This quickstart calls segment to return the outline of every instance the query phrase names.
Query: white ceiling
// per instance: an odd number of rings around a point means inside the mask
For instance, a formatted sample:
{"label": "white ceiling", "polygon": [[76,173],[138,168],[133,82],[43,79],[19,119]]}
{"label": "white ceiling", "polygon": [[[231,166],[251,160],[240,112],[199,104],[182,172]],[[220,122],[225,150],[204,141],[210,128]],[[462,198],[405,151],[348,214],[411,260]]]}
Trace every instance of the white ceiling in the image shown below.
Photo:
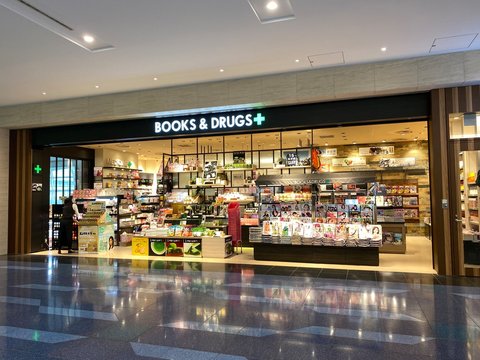
{"label": "white ceiling", "polygon": [[[36,7],[69,25],[77,31],[91,33],[103,42],[115,46],[114,50],[92,54],[0,5],[0,105],[32,102],[183,84],[252,76],[264,74],[310,69],[309,56],[329,53],[342,52],[346,64],[361,63],[428,55],[432,44],[436,38],[480,33],[480,1],[476,0],[322,0],[291,0],[296,20],[261,25],[246,0],[26,0]],[[455,49],[455,41],[441,42],[443,52],[480,49],[479,36],[465,49],[465,38],[460,37],[463,43],[462,48]],[[387,52],[379,51],[385,45]]]}
{"label": "white ceiling", "polygon": [[[323,148],[332,146],[347,145],[378,144],[411,141],[428,141],[427,121],[418,121],[417,122],[382,124],[377,124],[357,126],[337,127],[321,129],[309,130],[296,130],[282,132],[282,149],[299,147],[301,139],[301,147],[308,147],[308,139],[313,140],[312,144]],[[170,154],[173,145],[173,154],[195,154],[197,150],[197,137],[174,139],[172,144],[170,140],[158,140],[122,143],[85,145],[84,147],[96,149],[105,148],[137,154],[141,160],[161,160],[164,154]],[[280,132],[275,132],[253,134],[251,139],[249,134],[225,135],[225,151],[250,151],[253,144],[253,150],[280,149]],[[203,153],[202,148],[207,152],[223,152],[223,136],[218,136],[198,137],[198,144],[199,152]]]}

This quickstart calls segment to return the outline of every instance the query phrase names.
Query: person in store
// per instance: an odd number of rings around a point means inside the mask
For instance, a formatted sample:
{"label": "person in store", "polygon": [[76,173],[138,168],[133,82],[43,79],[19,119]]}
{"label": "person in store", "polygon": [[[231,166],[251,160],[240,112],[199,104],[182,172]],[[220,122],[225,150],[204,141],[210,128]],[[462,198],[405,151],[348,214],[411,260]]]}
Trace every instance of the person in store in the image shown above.
{"label": "person in store", "polygon": [[64,204],[62,212],[62,217],[60,221],[59,237],[58,246],[58,254],[61,254],[62,245],[68,247],[68,253],[73,253],[72,249],[72,245],[73,225],[74,217],[75,215],[78,219],[80,216],[77,205],[73,202],[72,197],[68,197],[64,200]]}

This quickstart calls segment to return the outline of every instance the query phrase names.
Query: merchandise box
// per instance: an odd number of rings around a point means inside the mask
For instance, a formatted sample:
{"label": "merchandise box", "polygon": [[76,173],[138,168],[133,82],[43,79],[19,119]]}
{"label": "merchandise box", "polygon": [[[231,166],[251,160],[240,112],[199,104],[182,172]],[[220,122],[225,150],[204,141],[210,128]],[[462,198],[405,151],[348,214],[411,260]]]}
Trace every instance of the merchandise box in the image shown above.
{"label": "merchandise box", "polygon": [[166,244],[166,256],[184,257],[183,256],[183,239],[167,239]]}
{"label": "merchandise box", "polygon": [[202,257],[201,240],[201,238],[192,238],[190,239],[184,239],[183,242],[183,246],[184,256],[187,257]]}
{"label": "merchandise box", "polygon": [[149,255],[149,239],[146,237],[132,237],[132,255],[137,256],[142,256]]}
{"label": "merchandise box", "polygon": [[166,254],[167,246],[166,241],[165,239],[157,238],[150,238],[149,241],[149,255],[156,256],[165,256]]}

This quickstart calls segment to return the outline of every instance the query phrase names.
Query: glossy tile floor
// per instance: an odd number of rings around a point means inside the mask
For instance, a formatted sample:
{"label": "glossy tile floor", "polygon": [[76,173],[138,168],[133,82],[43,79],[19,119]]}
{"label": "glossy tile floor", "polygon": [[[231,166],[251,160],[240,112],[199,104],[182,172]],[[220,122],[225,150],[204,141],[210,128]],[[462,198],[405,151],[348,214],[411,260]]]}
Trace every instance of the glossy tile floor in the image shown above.
{"label": "glossy tile floor", "polygon": [[259,359],[480,359],[480,279],[442,277],[431,274],[389,273],[330,269],[260,266],[240,264],[154,261],[35,255],[16,257],[0,257],[0,343],[0,358],[17,359],[200,359],[223,359],[228,360]]}

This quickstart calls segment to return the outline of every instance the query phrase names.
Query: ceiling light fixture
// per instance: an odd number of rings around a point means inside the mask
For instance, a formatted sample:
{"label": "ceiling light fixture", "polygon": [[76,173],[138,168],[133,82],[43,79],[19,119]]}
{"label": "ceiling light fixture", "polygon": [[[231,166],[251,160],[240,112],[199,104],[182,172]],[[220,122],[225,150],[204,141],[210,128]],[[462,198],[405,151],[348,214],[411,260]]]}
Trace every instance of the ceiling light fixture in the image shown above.
{"label": "ceiling light fixture", "polygon": [[24,0],[19,1],[9,0],[0,0],[0,5],[21,16],[49,31],[61,37],[90,52],[97,52],[114,49],[114,46],[111,45],[94,38],[90,35],[83,34],[69,25],[47,13],[40,8]]}
{"label": "ceiling light fixture", "polygon": [[225,71],[222,67],[219,71],[222,73]]}
{"label": "ceiling light fixture", "polygon": [[299,59],[295,59],[295,62],[298,63],[301,61]]}
{"label": "ceiling light fixture", "polygon": [[292,6],[289,0],[248,0],[251,7],[257,17],[262,24],[266,24],[275,22],[295,19],[295,17]]}
{"label": "ceiling light fixture", "polygon": [[387,140],[382,140],[383,143],[387,142],[385,141]]}
{"label": "ceiling light fixture", "polygon": [[278,7],[278,5],[276,1],[271,1],[267,3],[266,7],[267,9],[272,11],[277,9]]}
{"label": "ceiling light fixture", "polygon": [[156,77],[154,77],[153,80],[156,81],[159,79]]}
{"label": "ceiling light fixture", "polygon": [[95,85],[96,90],[97,89],[101,87],[99,85]]}
{"label": "ceiling light fixture", "polygon": [[42,95],[47,95],[47,93],[46,92],[42,92]]}
{"label": "ceiling light fixture", "polygon": [[89,43],[89,44],[94,42],[95,40],[96,39],[92,36],[87,34],[83,36],[83,40],[87,43]]}
{"label": "ceiling light fixture", "polygon": [[328,143],[325,143],[325,146],[328,146]]}
{"label": "ceiling light fixture", "polygon": [[353,142],[353,145],[358,144],[355,142]]}
{"label": "ceiling light fixture", "polygon": [[383,47],[380,49],[382,52],[386,52],[387,51],[387,47]]}

